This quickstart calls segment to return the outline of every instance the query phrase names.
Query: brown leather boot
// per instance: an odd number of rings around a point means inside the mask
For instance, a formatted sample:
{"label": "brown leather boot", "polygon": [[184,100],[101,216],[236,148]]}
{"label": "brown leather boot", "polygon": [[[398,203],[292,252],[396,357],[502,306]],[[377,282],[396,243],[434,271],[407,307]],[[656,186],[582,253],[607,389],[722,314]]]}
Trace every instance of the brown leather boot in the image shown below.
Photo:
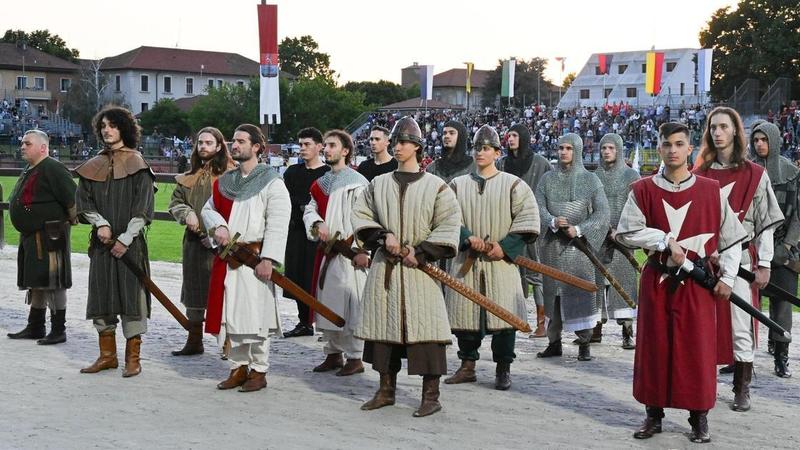
{"label": "brown leather boot", "polygon": [[510,367],[510,363],[506,362],[498,362],[496,366],[496,370],[495,387],[496,390],[508,390],[511,386]]}
{"label": "brown leather boot", "polygon": [[198,322],[190,321],[187,340],[184,346],[181,350],[173,351],[171,352],[173,356],[182,356],[202,354],[204,353],[203,338],[203,322]]}
{"label": "brown leather boot", "polygon": [[125,360],[125,368],[122,376],[127,378],[135,376],[141,373],[140,355],[141,335],[140,335],[127,339],[126,345]]}
{"label": "brown leather boot", "polygon": [[99,341],[100,355],[93,364],[80,370],[81,373],[96,373],[103,370],[110,369],[116,369],[118,366],[118,362],[116,348],[115,331],[105,331],[100,333],[99,334]]}
{"label": "brown leather boot", "polygon": [[544,310],[544,306],[540,305],[536,305],[537,321],[537,326],[533,333],[529,336],[532,338],[542,338],[546,337],[545,317]]}
{"label": "brown leather boot", "polygon": [[250,370],[246,381],[244,382],[238,392],[252,392],[260,390],[267,387],[266,374],[265,372],[259,372],[254,370]]}
{"label": "brown leather boot", "polygon": [[476,362],[471,360],[462,360],[461,365],[454,374],[450,377],[445,379],[444,382],[446,384],[457,384],[473,382],[477,381],[475,370]]}
{"label": "brown leather boot", "polygon": [[333,353],[327,355],[325,360],[320,364],[313,368],[313,372],[326,372],[342,368],[344,364],[342,353]]}
{"label": "brown leather boot", "polygon": [[736,361],[734,365],[735,367],[733,385],[734,399],[731,405],[731,410],[738,412],[744,412],[750,410],[751,406],[750,395],[750,383],[752,378],[753,364],[752,362],[746,362]]}
{"label": "brown leather boot", "polygon": [[688,436],[690,441],[696,443],[707,443],[711,441],[707,419],[707,411],[690,411],[690,415],[689,422],[692,429]]}
{"label": "brown leather boot", "polygon": [[381,373],[380,375],[379,388],[374,395],[372,399],[364,403],[361,407],[362,410],[372,410],[395,404],[396,381],[397,373]]}
{"label": "brown leather boot", "polygon": [[439,386],[440,376],[436,375],[424,375],[423,379],[422,400],[420,406],[413,414],[414,417],[425,417],[440,411],[442,407],[438,400],[440,395]]}
{"label": "brown leather boot", "polygon": [[245,365],[243,365],[231,370],[228,378],[217,385],[217,389],[224,390],[230,389],[241,386],[247,381],[248,375],[247,371],[248,367]]}
{"label": "brown leather boot", "polygon": [[348,376],[364,372],[364,367],[361,359],[348,359],[344,365],[336,374],[336,376]]}

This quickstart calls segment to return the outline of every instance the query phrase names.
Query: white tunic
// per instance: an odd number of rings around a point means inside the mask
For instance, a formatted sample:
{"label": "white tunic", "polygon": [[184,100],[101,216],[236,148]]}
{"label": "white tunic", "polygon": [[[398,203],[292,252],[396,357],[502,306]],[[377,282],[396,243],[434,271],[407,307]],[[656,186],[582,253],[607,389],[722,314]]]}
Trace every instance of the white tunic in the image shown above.
{"label": "white tunic", "polygon": [[[327,255],[323,258],[321,267],[327,266],[323,288],[317,290],[316,298],[346,320],[344,329],[352,333],[360,317],[361,298],[368,273],[365,269],[355,269],[350,260],[341,255],[336,255],[328,262]],[[324,222],[329,230],[331,240],[339,231],[340,239],[346,239],[353,235],[352,218],[353,204],[368,184],[352,183],[332,191],[328,198]],[[318,205],[313,196],[305,209],[303,219],[309,240],[318,242],[319,238],[311,234],[314,224],[323,220]],[[316,314],[317,329],[330,330],[343,330],[318,314]],[[357,248],[354,238],[353,248]]]}
{"label": "white tunic", "polygon": [[[227,227],[232,237],[236,233],[241,233],[238,241],[244,243],[262,241],[261,257],[272,259],[274,269],[283,264],[290,216],[291,206],[288,192],[282,179],[276,178],[268,183],[259,193],[243,201],[234,201],[228,222],[224,220],[215,207],[212,196],[203,207],[201,214],[207,230],[222,226]],[[280,333],[280,328],[273,283],[265,283],[255,277],[254,269],[246,266],[241,266],[236,269],[227,268],[221,330],[229,334],[268,337],[270,332]]]}

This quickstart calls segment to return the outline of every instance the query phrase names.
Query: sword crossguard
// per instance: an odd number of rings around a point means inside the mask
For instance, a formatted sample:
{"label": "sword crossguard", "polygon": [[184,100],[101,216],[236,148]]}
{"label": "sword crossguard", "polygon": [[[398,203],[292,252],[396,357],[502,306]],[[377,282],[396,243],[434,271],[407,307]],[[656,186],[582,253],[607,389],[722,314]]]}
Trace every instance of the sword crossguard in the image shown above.
{"label": "sword crossguard", "polygon": [[224,260],[225,259],[226,259],[231,250],[236,245],[238,240],[240,236],[240,232],[236,232],[233,237],[229,240],[228,244],[225,246],[220,254],[220,258]]}

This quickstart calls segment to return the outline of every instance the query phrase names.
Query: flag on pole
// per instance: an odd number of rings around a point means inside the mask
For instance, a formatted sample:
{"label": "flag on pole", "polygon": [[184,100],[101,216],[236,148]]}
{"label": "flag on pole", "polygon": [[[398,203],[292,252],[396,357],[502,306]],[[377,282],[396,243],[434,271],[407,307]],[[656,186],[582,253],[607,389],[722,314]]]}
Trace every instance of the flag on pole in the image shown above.
{"label": "flag on pole", "polygon": [[565,70],[565,63],[566,57],[555,57],[556,61],[559,61],[561,64],[561,72],[563,73]]}
{"label": "flag on pole", "polygon": [[262,4],[257,5],[260,54],[260,124],[281,124],[279,90],[279,62],[277,32],[277,5]]}
{"label": "flag on pole", "polygon": [[502,71],[501,97],[514,97],[514,87],[515,71],[516,59],[511,59],[503,62]]}
{"label": "flag on pole", "polygon": [[[599,73],[604,75],[609,74],[610,68],[611,63],[614,55],[606,54],[599,54],[598,57],[598,61]],[[562,70],[563,72],[563,67]]]}
{"label": "flag on pole", "polygon": [[466,91],[467,93],[471,93],[472,88],[471,79],[474,67],[474,63],[468,62],[466,63],[465,63],[467,67],[466,72]]}
{"label": "flag on pole", "polygon": [[646,67],[645,90],[648,94],[656,95],[661,91],[662,72],[664,61],[664,53],[651,51],[646,54]]}
{"label": "flag on pole", "polygon": [[705,93],[710,92],[710,86],[712,67],[712,55],[713,49],[699,49],[697,56],[697,70],[698,92]]}
{"label": "flag on pole", "polygon": [[433,65],[422,65],[419,70],[420,78],[420,96],[421,100],[433,100]]}

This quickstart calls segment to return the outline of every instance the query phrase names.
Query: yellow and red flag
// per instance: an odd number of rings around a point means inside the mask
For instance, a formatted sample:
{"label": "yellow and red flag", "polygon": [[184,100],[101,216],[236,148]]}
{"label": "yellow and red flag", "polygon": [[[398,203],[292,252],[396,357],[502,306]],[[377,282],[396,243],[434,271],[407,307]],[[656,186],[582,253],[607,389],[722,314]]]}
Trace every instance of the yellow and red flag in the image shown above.
{"label": "yellow and red flag", "polygon": [[664,53],[651,51],[646,54],[646,67],[645,90],[648,94],[657,95],[661,89],[662,73],[664,62]]}

